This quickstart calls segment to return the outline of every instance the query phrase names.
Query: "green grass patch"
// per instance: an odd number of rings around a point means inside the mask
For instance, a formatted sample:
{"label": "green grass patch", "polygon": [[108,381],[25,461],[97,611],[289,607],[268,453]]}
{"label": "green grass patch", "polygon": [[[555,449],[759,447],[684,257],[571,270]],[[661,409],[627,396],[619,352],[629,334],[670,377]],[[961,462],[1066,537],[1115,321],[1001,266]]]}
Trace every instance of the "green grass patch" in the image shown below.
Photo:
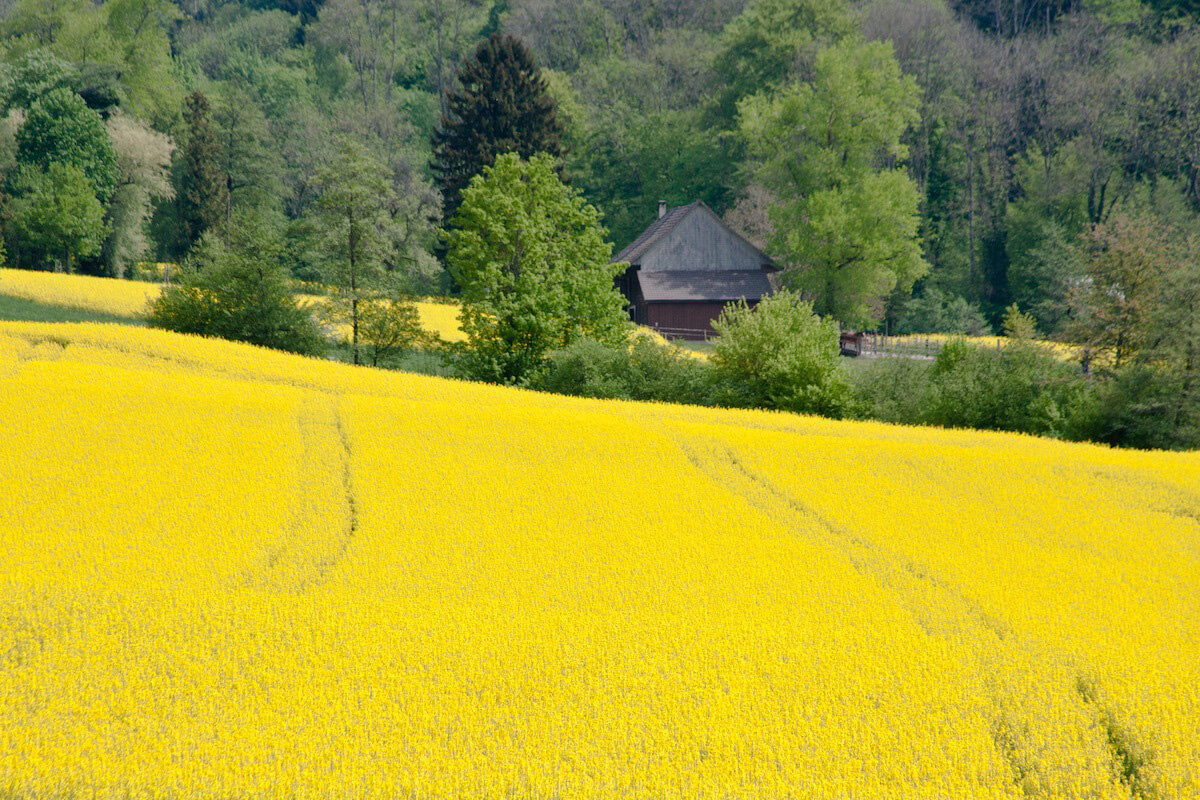
{"label": "green grass patch", "polygon": [[102,322],[141,326],[145,323],[139,318],[109,314],[86,309],[42,304],[29,300],[0,294],[0,320],[32,322]]}

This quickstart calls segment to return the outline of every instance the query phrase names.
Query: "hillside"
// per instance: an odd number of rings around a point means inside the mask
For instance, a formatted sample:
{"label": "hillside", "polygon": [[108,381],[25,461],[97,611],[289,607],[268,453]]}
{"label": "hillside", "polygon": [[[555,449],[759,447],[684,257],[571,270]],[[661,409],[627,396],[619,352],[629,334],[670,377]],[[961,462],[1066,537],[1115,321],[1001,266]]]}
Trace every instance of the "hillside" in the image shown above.
{"label": "hillside", "polygon": [[[97,321],[136,322],[144,314],[148,301],[159,294],[162,285],[154,283],[87,276],[0,268],[0,302],[9,299],[29,303],[47,312],[80,313],[86,316],[106,318]],[[458,306],[441,300],[422,300],[415,303],[422,327],[446,341],[459,341],[464,338],[457,319]],[[0,305],[0,319],[7,318]],[[320,302],[320,298],[313,298],[308,302]]]}
{"label": "hillside", "polygon": [[237,345],[121,326],[0,323],[0,609],[0,795],[20,797],[404,796],[1187,797],[1200,793],[1200,609],[1200,455],[1113,451],[1019,436],[906,428],[785,415],[577,400],[317,362]]}

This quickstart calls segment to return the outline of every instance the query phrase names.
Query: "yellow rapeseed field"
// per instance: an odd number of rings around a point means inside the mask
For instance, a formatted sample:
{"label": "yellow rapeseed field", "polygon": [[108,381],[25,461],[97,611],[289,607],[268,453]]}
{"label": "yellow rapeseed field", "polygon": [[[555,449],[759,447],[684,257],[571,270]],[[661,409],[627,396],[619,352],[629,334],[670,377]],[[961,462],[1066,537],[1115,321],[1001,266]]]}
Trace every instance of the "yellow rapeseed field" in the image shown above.
{"label": "yellow rapeseed field", "polygon": [[[81,309],[131,318],[144,313],[148,301],[160,294],[161,284],[46,272],[0,268],[0,295],[10,296],[46,305]],[[455,303],[433,299],[416,301],[422,327],[446,341],[454,342],[465,339],[458,322],[459,306]],[[321,297],[314,295],[303,295],[301,300],[309,304],[321,302]]]}
{"label": "yellow rapeseed field", "polygon": [[0,323],[0,796],[116,798],[538,797],[817,798],[1197,798],[1200,785],[1200,455],[1126,452],[1011,435],[894,427],[785,415],[572,399],[338,365],[238,345],[121,326]]}
{"label": "yellow rapeseed field", "polygon": [[125,317],[136,317],[144,312],[149,299],[157,296],[161,289],[160,284],[58,273],[0,268],[0,294],[47,305],[81,309]]}

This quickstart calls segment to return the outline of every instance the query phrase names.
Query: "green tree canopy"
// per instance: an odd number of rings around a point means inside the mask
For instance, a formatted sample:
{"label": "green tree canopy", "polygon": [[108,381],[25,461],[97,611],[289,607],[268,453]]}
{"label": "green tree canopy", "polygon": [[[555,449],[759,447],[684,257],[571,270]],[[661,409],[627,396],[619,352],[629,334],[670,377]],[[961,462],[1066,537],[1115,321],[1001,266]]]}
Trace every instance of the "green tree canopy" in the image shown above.
{"label": "green tree canopy", "polygon": [[881,315],[883,297],[898,285],[907,290],[928,269],[918,243],[920,191],[899,164],[908,154],[901,140],[907,128],[918,120],[916,83],[900,73],[889,43],[846,40],[819,53],[812,83],[793,83],[776,92],[748,98],[740,105],[741,129],[750,148],[755,176],[780,199],[770,209],[775,232],[770,246],[790,268],[785,279],[812,297],[816,310],[853,326],[871,326]]}
{"label": "green tree canopy", "polygon": [[84,173],[74,165],[53,162],[45,172],[28,167],[24,173],[23,197],[17,203],[14,225],[18,238],[43,259],[53,259],[60,270],[71,271],[77,259],[94,257],[99,254],[106,234],[104,211]]}
{"label": "green tree canopy", "polygon": [[150,305],[147,316],[150,325],[179,332],[219,337],[304,354],[318,354],[325,348],[325,341],[318,326],[307,309],[299,305],[290,288],[290,277],[281,262],[281,243],[271,226],[252,216],[236,217],[229,248],[215,233],[205,234],[189,256],[182,279],[164,290]]}
{"label": "green tree canopy", "polygon": [[186,100],[184,110],[185,140],[177,172],[178,188],[177,198],[180,239],[184,250],[190,249],[206,231],[217,228],[226,212],[226,179],[220,168],[221,151],[213,125],[210,105],[206,95],[194,91]]}
{"label": "green tree canopy", "polygon": [[463,291],[462,323],[468,337],[463,364],[468,373],[480,379],[510,383],[525,382],[541,369],[549,352],[586,336],[611,345],[625,340],[629,324],[613,281],[626,265],[608,263],[612,252],[596,210],[556,176],[554,158],[543,154],[526,161],[514,153],[502,155],[464,190],[459,212],[446,235],[449,269]]}
{"label": "green tree canopy", "polygon": [[45,169],[55,163],[76,167],[84,174],[101,204],[106,204],[112,196],[119,179],[116,154],[108,133],[99,115],[88,107],[80,96],[68,89],[58,88],[49,92],[34,102],[17,134],[18,161]]}
{"label": "green tree canopy", "polygon": [[839,416],[848,397],[848,387],[840,368],[839,328],[835,321],[815,315],[812,304],[793,292],[781,291],[752,307],[743,302],[727,306],[713,326],[718,334],[711,362],[725,388],[725,401],[732,405],[771,408]]}
{"label": "green tree canopy", "polygon": [[845,0],[751,0],[744,11],[727,26],[722,36],[722,48],[713,65],[725,83],[718,98],[718,108],[727,120],[736,114],[738,101],[756,93],[776,88],[811,61],[822,46],[853,33],[853,21]]}
{"label": "green tree canopy", "polygon": [[540,152],[560,156],[563,128],[556,114],[556,106],[532,54],[520,41],[510,36],[493,34],[460,66],[457,86],[447,97],[447,111],[433,137],[434,158],[433,167],[443,199],[443,220],[449,220],[456,212],[462,191],[473,177],[492,164],[498,155],[513,152],[526,159]]}
{"label": "green tree canopy", "polygon": [[319,224],[322,232],[327,282],[334,288],[329,303],[332,320],[350,325],[353,362],[360,363],[359,339],[365,304],[387,292],[383,259],[391,244],[387,209],[391,204],[392,192],[383,167],[360,143],[347,139],[342,142],[339,153],[333,162],[318,173],[317,180],[321,193],[317,202]]}

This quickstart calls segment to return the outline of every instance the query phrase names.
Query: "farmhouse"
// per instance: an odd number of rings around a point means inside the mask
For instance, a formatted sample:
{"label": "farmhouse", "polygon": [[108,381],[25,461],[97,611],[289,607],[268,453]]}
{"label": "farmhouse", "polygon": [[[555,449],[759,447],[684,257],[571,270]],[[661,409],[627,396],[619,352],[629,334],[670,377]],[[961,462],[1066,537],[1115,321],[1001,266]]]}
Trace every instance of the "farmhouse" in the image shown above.
{"label": "farmhouse", "polygon": [[630,316],[635,322],[649,326],[668,336],[690,339],[704,339],[713,333],[712,324],[727,303],[743,299],[752,305],[773,291],[771,275],[778,270],[769,257],[731,229],[700,200],[668,210],[665,203],[659,203],[659,218],[614,258],[614,262],[629,262],[630,266],[617,280],[618,287],[628,300]]}

